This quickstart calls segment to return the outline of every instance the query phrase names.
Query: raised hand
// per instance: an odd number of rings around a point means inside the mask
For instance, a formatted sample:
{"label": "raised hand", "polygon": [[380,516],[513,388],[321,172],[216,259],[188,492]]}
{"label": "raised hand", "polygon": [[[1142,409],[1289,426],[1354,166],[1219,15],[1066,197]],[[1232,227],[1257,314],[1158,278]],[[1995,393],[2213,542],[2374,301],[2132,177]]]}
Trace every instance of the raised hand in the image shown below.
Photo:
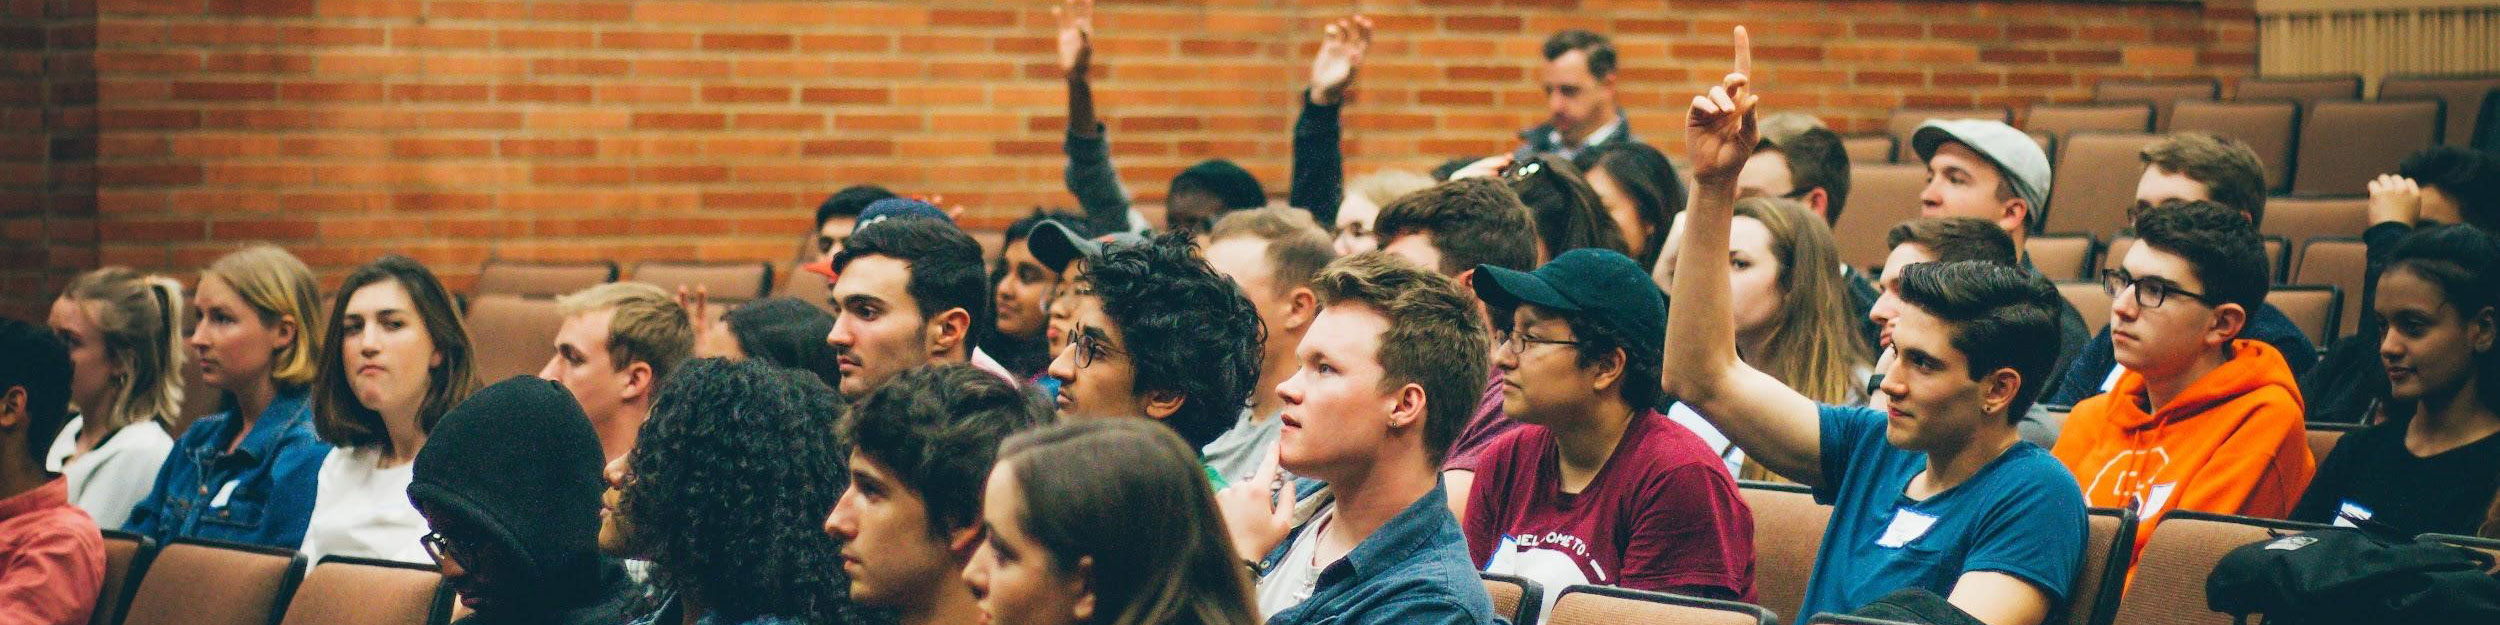
{"label": "raised hand", "polygon": [[1255,561],[1261,559],[1283,541],[1292,529],[1298,497],[1291,480],[1282,478],[1280,465],[1281,449],[1273,449],[1252,479],[1234,483],[1216,493],[1216,501],[1228,533],[1239,556],[1245,560]]}
{"label": "raised hand", "polygon": [[2369,196],[2367,211],[2370,222],[2374,224],[2391,222],[2412,225],[2421,219],[2420,188],[2415,180],[2392,174],[2382,174],[2367,184]]}
{"label": "raised hand", "polygon": [[1058,40],[1059,63],[1065,75],[1071,80],[1084,79],[1090,70],[1093,0],[1062,0],[1061,5],[1052,9],[1059,25]]}
{"label": "raised hand", "polygon": [[1323,43],[1313,61],[1310,81],[1311,89],[1309,97],[1311,103],[1326,106],[1332,106],[1342,102],[1345,92],[1351,85],[1372,39],[1373,22],[1366,17],[1358,15],[1337,20],[1326,27]]}
{"label": "raised hand", "polygon": [[1721,85],[1712,87],[1709,92],[1693,99],[1688,118],[1687,143],[1697,184],[1731,185],[1757,143],[1758,130],[1754,110],[1759,98],[1750,87],[1751,56],[1749,36],[1743,26],[1734,28],[1734,63],[1732,72],[1725,76]]}

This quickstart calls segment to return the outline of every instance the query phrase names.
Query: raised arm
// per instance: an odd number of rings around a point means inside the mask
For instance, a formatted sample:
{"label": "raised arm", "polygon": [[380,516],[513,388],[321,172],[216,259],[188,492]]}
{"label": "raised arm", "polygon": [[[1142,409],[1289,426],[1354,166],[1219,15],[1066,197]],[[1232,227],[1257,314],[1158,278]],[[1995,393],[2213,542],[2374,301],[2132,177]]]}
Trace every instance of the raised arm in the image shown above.
{"label": "raised arm", "polygon": [[1052,10],[1058,22],[1058,52],[1068,91],[1067,135],[1062,146],[1068,160],[1063,176],[1069,192],[1076,197],[1096,232],[1107,233],[1129,230],[1130,201],[1111,162],[1102,124],[1095,113],[1090,87],[1092,16],[1092,0],[1062,0],[1062,5]]}
{"label": "raised arm", "polygon": [[1309,210],[1320,224],[1332,225],[1343,194],[1343,158],[1341,142],[1340,108],[1371,41],[1373,22],[1360,15],[1337,20],[1326,27],[1323,42],[1313,61],[1310,84],[1303,98],[1304,105],[1294,127],[1292,166],[1289,205]]}
{"label": "raised arm", "polygon": [[1730,299],[1729,233],[1736,192],[1735,179],[1758,139],[1754,108],[1758,98],[1749,85],[1750,47],[1744,28],[1735,29],[1735,69],[1706,94],[1692,99],[1687,132],[1697,190],[1692,206],[1684,212],[1683,239],[1677,250],[1662,379],[1663,388],[1690,405],[1755,460],[1783,476],[1810,486],[1821,486],[1820,425],[1816,403],[1741,361],[1735,347],[1735,327]]}

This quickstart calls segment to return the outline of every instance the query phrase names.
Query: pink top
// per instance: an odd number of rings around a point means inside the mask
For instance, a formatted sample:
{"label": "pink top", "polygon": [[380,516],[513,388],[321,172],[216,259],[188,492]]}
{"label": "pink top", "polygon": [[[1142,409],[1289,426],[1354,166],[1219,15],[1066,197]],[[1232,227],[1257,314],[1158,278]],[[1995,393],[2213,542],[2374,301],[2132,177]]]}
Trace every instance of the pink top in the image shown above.
{"label": "pink top", "polygon": [[68,502],[66,480],[56,478],[44,486],[0,500],[0,625],[85,625],[101,591],[106,565],[103,537],[89,515]]}

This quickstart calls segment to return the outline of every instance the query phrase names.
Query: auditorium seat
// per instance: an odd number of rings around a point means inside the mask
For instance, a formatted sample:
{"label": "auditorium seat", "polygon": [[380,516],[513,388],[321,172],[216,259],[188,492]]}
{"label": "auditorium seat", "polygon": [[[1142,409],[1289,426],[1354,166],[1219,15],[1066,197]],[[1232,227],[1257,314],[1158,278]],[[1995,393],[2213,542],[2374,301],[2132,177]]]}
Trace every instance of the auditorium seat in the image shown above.
{"label": "auditorium seat", "polygon": [[2500,89],[2500,74],[2450,74],[2446,75],[2393,75],[2383,78],[2376,98],[2383,100],[2431,98],[2442,100],[2446,114],[2443,144],[2461,146],[2471,143],[2486,96],[2494,89]]}
{"label": "auditorium seat", "polygon": [[2292,176],[2293,152],[2296,146],[2302,108],[2296,103],[2286,100],[2224,102],[2201,100],[2176,101],[2169,132],[2200,131],[2240,140],[2258,155],[2269,191],[2280,191],[2288,185]]}
{"label": "auditorium seat", "polygon": [[[2105,246],[2101,256],[2100,269],[2105,270],[2114,270],[2119,268],[2127,251],[2137,241],[2133,235],[2121,235],[2112,238]],[[2090,279],[2097,280],[2099,275],[2095,274]]]}
{"label": "auditorium seat", "polygon": [[1910,163],[1919,161],[1916,151],[1911,141],[1911,135],[1916,128],[1931,119],[1988,119],[2012,123],[2013,117],[2010,108],[1999,106],[1961,109],[1903,108],[1893,110],[1886,123],[1887,132],[1898,140],[1895,158],[1897,162]]}
{"label": "auditorium seat", "polygon": [[2140,520],[2132,508],[2089,508],[2087,519],[2087,539],[2082,566],[2071,589],[2061,622],[2067,625],[2106,625],[2112,617],[2132,560],[2135,533]]}
{"label": "auditorium seat", "polygon": [[2240,546],[2273,538],[2271,531],[2296,532],[2322,528],[2318,525],[2187,511],[2171,511],[2159,523],[2137,559],[2132,580],[2114,615],[2119,625],[2234,625],[2233,617],[2209,610],[2206,598],[2206,577],[2223,555]]}
{"label": "auditorium seat", "polygon": [[2443,107],[2439,100],[2421,99],[2371,102],[2347,101],[2322,101],[2305,111],[2290,188],[2292,194],[2356,196],[2365,195],[2367,182],[2381,174],[2394,171],[2404,157],[2438,143],[2443,121]]}
{"label": "auditorium seat", "polygon": [[1897,150],[1898,139],[1887,135],[1850,135],[1842,138],[1843,147],[1853,165],[1884,164],[1892,163]]}
{"label": "auditorium seat", "polygon": [[542,369],[554,354],[553,344],[564,317],[553,300],[527,299],[510,295],[485,295],[472,300],[465,321],[473,345],[479,346],[474,355],[475,378],[483,383],[490,383],[517,375],[533,375]]}
{"label": "auditorium seat", "polygon": [[2060,293],[2077,311],[2090,328],[2096,334],[2108,324],[2112,298],[2097,277],[2093,281],[2061,282],[2056,284]]}
{"label": "auditorium seat", "polygon": [[530,297],[556,297],[598,284],[617,280],[618,268],[613,262],[602,261],[582,263],[547,263],[489,259],[480,270],[473,293],[477,295],[503,294]]}
{"label": "auditorium seat", "polygon": [[2267,259],[2270,267],[2269,278],[2270,282],[2280,284],[2287,278],[2290,265],[2288,261],[2288,252],[2290,247],[2285,237],[2272,235],[2262,236],[2264,255]]}
{"label": "auditorium seat", "polygon": [[2331,345],[2338,336],[2344,292],[2334,285],[2316,284],[2288,284],[2271,287],[2264,299],[2300,327],[2314,345]]}
{"label": "auditorium seat", "polygon": [[1913,623],[1844,614],[1823,613],[1812,616],[1807,625],[1917,625]]}
{"label": "auditorium seat", "polygon": [[1926,167],[1922,164],[1892,164],[1888,165],[1856,165],[1851,168],[1851,191],[1847,210],[1842,213],[1833,230],[1847,235],[1835,237],[1842,262],[1861,268],[1879,268],[1890,252],[1884,245],[1884,235],[1896,224],[1920,216],[1919,196],[1926,185]]}
{"label": "auditorium seat", "polygon": [[1740,480],[1740,492],[1753,517],[1755,559],[1755,598],[1758,603],[1780,614],[1795,614],[1801,607],[1832,507],[1816,502],[1807,486]]}
{"label": "auditorium seat", "polygon": [[1496,615],[1509,619],[1511,623],[1523,625],[1536,625],[1542,610],[1544,592],[1540,584],[1522,577],[1488,572],[1479,572],[1480,577],[1492,601]]}
{"label": "auditorium seat", "polygon": [[96,606],[89,621],[90,625],[114,625],[120,622],[121,616],[155,552],[157,545],[152,539],[141,535],[116,529],[102,529],[106,559],[106,569]]}
{"label": "auditorium seat", "polygon": [[[2260,233],[2280,236],[2296,244],[2323,237],[2358,237],[2368,227],[2367,200],[2359,197],[2339,198],[2316,198],[2284,197],[2269,199],[2260,226]],[[2296,251],[2291,261],[2297,263],[2299,257]]]}
{"label": "auditorium seat", "polygon": [[281,615],[305,569],[304,558],[291,550],[182,538],[165,545],[151,561],[124,616],[122,625],[270,625]]}
{"label": "auditorium seat", "polygon": [[772,284],[773,268],[769,263],[758,262],[708,263],[657,261],[648,261],[636,264],[630,280],[654,285],[673,292],[679,286],[687,287],[690,291],[699,286],[705,288],[711,301],[737,303],[762,297],[768,293]]}
{"label": "auditorium seat", "polygon": [[1563,589],[1551,609],[1547,625],[1619,625],[1640,624],[1681,625],[1773,625],[1776,617],[1770,611],[1755,605],[1615,587],[1579,584]]}
{"label": "auditorium seat", "polygon": [[2153,106],[2147,102],[2099,102],[2101,103],[2039,104],[2030,108],[2022,129],[2033,132],[2044,132],[2061,139],[2077,131],[2101,131],[2139,133],[2153,132]]}
{"label": "auditorium seat", "polygon": [[2150,103],[2155,111],[2153,132],[2166,132],[2170,127],[2172,108],[2179,100],[2214,100],[2219,98],[2219,84],[2213,77],[2177,80],[2135,81],[2102,81],[2094,85],[2094,102],[2140,101]]}
{"label": "auditorium seat", "polygon": [[2354,423],[2324,423],[2314,422],[2306,424],[2306,443],[2313,457],[2313,462],[2323,462],[2339,443],[2341,438],[2366,426]]}
{"label": "auditorium seat", "polygon": [[2067,140],[2054,170],[2052,192],[2045,210],[2044,231],[2089,233],[2099,237],[2112,236],[2127,225],[2126,214],[2135,202],[2135,190],[2144,171],[2139,152],[2162,139],[2159,135],[2139,133],[2078,132]]}
{"label": "auditorium seat", "polygon": [[2258,78],[2247,78],[2238,82],[2232,100],[2261,100],[2276,99],[2289,100],[2300,103],[2304,109],[2312,108],[2316,102],[2328,100],[2359,100],[2362,96],[2362,77],[2357,74],[2326,75]]}
{"label": "auditorium seat", "polygon": [[299,585],[280,625],[428,625],[447,621],[452,593],[434,566],[330,555],[314,566]]}
{"label": "auditorium seat", "polygon": [[2342,300],[2340,323],[2335,336],[2353,335],[2362,316],[2361,303],[2367,266],[2367,252],[2363,241],[2357,237],[2328,237],[2309,240],[2302,245],[2299,264],[2289,282],[2296,284],[2326,284],[2338,286],[2347,295]]}
{"label": "auditorium seat", "polygon": [[2043,276],[2053,281],[2071,281],[2085,279],[2092,267],[2093,255],[2098,245],[2096,238],[2086,232],[2036,235],[2028,238],[2023,246],[2035,266]]}

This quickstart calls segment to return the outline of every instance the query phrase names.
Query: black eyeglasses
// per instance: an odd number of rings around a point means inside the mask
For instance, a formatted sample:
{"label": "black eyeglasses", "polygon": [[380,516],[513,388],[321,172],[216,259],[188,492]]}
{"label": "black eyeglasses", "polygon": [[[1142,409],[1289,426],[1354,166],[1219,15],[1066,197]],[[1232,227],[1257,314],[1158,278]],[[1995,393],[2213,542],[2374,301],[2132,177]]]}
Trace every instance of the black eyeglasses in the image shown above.
{"label": "black eyeglasses", "polygon": [[2138,278],[2123,270],[2106,270],[2102,271],[2102,284],[2106,293],[2115,298],[2123,291],[2133,289],[2135,301],[2140,307],[2148,309],[2161,307],[2171,295],[2184,296],[2198,302],[2210,305],[2212,301],[2204,294],[2183,289],[2166,279],[2155,277]]}
{"label": "black eyeglasses", "polygon": [[1107,346],[1086,328],[1079,326],[1068,346],[1075,350],[1076,367],[1080,369],[1087,368],[1097,360],[1097,353],[1108,354],[1116,354],[1125,353]]}
{"label": "black eyeglasses", "polygon": [[452,541],[444,537],[438,532],[430,532],[419,539],[421,545],[428,554],[439,563],[455,561],[460,550],[454,547]]}
{"label": "black eyeglasses", "polygon": [[1516,332],[1509,330],[1502,330],[1500,334],[1499,346],[1506,350],[1511,356],[1518,356],[1523,354],[1528,344],[1555,345],[1579,345],[1580,341],[1572,340],[1551,340],[1532,337],[1523,332]]}

